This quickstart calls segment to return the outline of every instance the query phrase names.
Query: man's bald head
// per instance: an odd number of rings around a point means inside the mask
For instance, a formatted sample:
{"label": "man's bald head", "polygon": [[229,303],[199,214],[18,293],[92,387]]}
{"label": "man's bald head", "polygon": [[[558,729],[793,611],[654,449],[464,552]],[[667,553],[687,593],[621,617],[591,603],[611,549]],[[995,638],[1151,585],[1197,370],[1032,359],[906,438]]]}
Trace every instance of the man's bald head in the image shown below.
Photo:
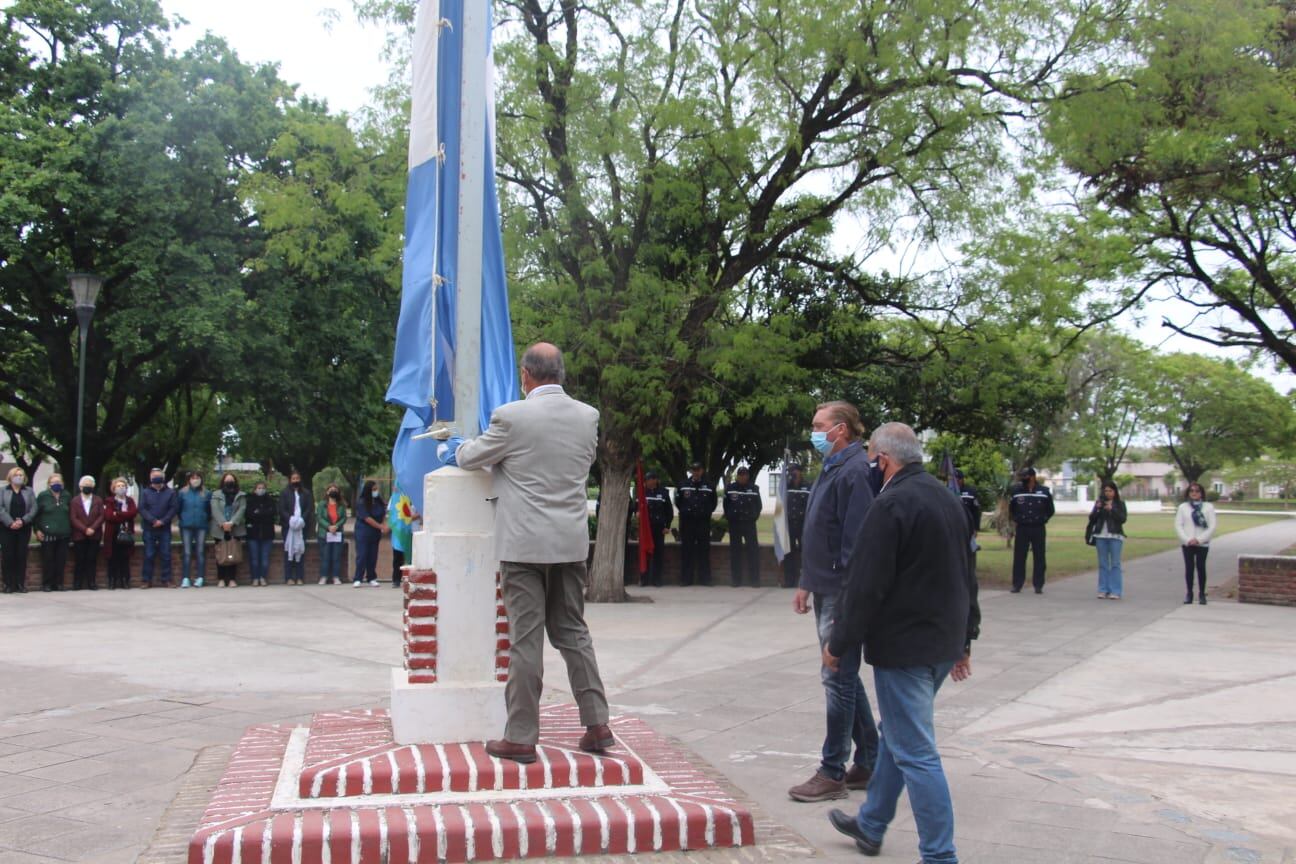
{"label": "man's bald head", "polygon": [[522,358],[522,369],[533,387],[549,384],[563,384],[565,379],[565,370],[561,352],[555,345],[545,342],[534,343],[527,349]]}

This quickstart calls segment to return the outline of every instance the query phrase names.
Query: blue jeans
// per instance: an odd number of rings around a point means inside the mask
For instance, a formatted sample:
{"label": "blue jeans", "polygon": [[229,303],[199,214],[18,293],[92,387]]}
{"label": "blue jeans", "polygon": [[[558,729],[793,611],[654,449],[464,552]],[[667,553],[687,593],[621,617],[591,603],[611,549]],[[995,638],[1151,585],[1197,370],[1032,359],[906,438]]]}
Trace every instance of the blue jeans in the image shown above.
{"label": "blue jeans", "polygon": [[319,539],[321,567],[321,578],[329,581],[341,578],[342,551],[345,545],[344,541],[330,543],[325,540],[326,535],[321,535]]}
{"label": "blue jeans", "polygon": [[141,531],[144,551],[144,555],[141,573],[141,581],[145,584],[152,584],[155,560],[160,558],[159,570],[161,583],[169,585],[171,581],[171,531],[169,527],[164,528],[143,527]]}
{"label": "blue jeans", "polygon": [[895,668],[874,667],[875,688],[883,721],[877,764],[867,791],[867,797],[857,813],[857,825],[867,837],[880,841],[894,816],[900,794],[907,790],[919,838],[919,847],[923,864],[958,864],[954,843],[954,821],[951,797],[936,744],[934,721],[934,697],[954,664],[947,662],[939,665]]}
{"label": "blue jeans", "polygon": [[[825,689],[827,708],[827,726],[819,772],[834,780],[843,780],[853,741],[855,748],[854,763],[872,772],[878,753],[878,733],[860,674],[862,647],[855,644],[842,655],[837,672],[821,667],[821,680]],[[821,648],[827,643],[836,613],[838,595],[814,593],[813,598],[817,631]]]}
{"label": "blue jeans", "polygon": [[1123,576],[1121,566],[1121,555],[1123,544],[1123,537],[1095,537],[1098,561],[1098,593],[1109,593],[1116,597],[1121,597],[1123,589]]}
{"label": "blue jeans", "polygon": [[247,543],[250,573],[253,580],[259,580],[266,579],[268,575],[270,552],[274,542],[273,538],[261,539],[248,538]]}
{"label": "blue jeans", "polygon": [[284,549],[284,565],[283,567],[285,584],[290,580],[303,580],[304,576],[304,551],[301,558],[296,561],[291,561],[286,546]]}
{"label": "blue jeans", "polygon": [[194,579],[203,578],[205,573],[205,545],[208,528],[188,528],[182,527],[181,532],[183,563],[183,579],[190,579],[190,562],[196,559],[196,565],[193,575]]}
{"label": "blue jeans", "polygon": [[381,535],[371,529],[366,531],[359,530],[355,531],[356,567],[353,581],[377,581],[377,574],[376,569]]}

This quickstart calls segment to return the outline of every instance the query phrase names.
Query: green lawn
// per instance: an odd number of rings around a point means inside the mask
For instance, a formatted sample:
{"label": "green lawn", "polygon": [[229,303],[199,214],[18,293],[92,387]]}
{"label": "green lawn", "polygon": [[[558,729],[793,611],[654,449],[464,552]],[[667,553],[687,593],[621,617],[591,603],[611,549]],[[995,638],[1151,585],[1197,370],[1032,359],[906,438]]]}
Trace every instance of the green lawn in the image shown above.
{"label": "green lawn", "polygon": [[[1084,544],[1083,539],[1087,518],[1083,515],[1057,515],[1048,524],[1047,549],[1048,577],[1052,579],[1096,569],[1097,565],[1095,549]],[[1131,560],[1179,546],[1173,523],[1174,515],[1168,512],[1159,514],[1132,514],[1125,525],[1127,538],[1123,548],[1122,560]],[[982,549],[978,554],[978,577],[980,585],[988,587],[1003,587],[1011,584],[1012,549],[996,533],[983,531],[980,536]],[[1257,526],[1286,516],[1233,515],[1225,513],[1218,516],[1218,533],[1224,534]],[[757,524],[760,543],[773,544],[772,517],[762,517]]]}

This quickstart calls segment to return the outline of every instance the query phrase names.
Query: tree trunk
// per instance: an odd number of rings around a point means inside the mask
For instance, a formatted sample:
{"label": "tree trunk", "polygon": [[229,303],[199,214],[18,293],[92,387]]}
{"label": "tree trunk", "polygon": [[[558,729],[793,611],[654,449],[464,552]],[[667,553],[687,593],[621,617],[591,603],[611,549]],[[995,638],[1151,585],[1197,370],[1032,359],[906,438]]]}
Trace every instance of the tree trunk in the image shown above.
{"label": "tree trunk", "polygon": [[600,468],[602,477],[598,523],[587,599],[592,602],[623,602],[628,599],[624,587],[626,529],[629,500],[628,494],[634,464],[616,464],[612,458],[600,459]]}

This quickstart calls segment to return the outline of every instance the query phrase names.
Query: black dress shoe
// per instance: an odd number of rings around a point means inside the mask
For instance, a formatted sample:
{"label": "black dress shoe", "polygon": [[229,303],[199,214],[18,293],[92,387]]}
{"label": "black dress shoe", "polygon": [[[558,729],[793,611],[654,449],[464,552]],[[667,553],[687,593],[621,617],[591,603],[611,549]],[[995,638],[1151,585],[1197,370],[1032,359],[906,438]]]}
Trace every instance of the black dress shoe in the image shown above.
{"label": "black dress shoe", "polygon": [[880,840],[876,841],[866,836],[860,829],[855,819],[839,809],[831,809],[828,815],[829,820],[833,827],[841,833],[853,838],[859,851],[866,856],[872,857],[879,855],[882,844]]}
{"label": "black dress shoe", "polygon": [[50,586],[42,586],[41,591],[45,593],[53,592],[51,591],[55,590]]}
{"label": "black dress shoe", "polygon": [[1037,586],[1034,590],[1035,595],[1036,594],[1042,594],[1042,588],[1038,587]]}
{"label": "black dress shoe", "polygon": [[1019,587],[1014,587],[1010,589],[1010,593],[1020,593],[1022,589]]}
{"label": "black dress shoe", "polygon": [[[28,588],[24,585],[20,585],[18,588],[18,593],[28,593]],[[1204,597],[1203,602],[1204,604]]]}
{"label": "black dress shoe", "polygon": [[1192,604],[1193,600],[1193,595],[1189,592],[1184,601],[1184,605],[1188,605]]}
{"label": "black dress shoe", "polygon": [[1205,595],[1201,595],[1199,599],[1199,604],[1202,605],[1207,605],[1207,599]]}

